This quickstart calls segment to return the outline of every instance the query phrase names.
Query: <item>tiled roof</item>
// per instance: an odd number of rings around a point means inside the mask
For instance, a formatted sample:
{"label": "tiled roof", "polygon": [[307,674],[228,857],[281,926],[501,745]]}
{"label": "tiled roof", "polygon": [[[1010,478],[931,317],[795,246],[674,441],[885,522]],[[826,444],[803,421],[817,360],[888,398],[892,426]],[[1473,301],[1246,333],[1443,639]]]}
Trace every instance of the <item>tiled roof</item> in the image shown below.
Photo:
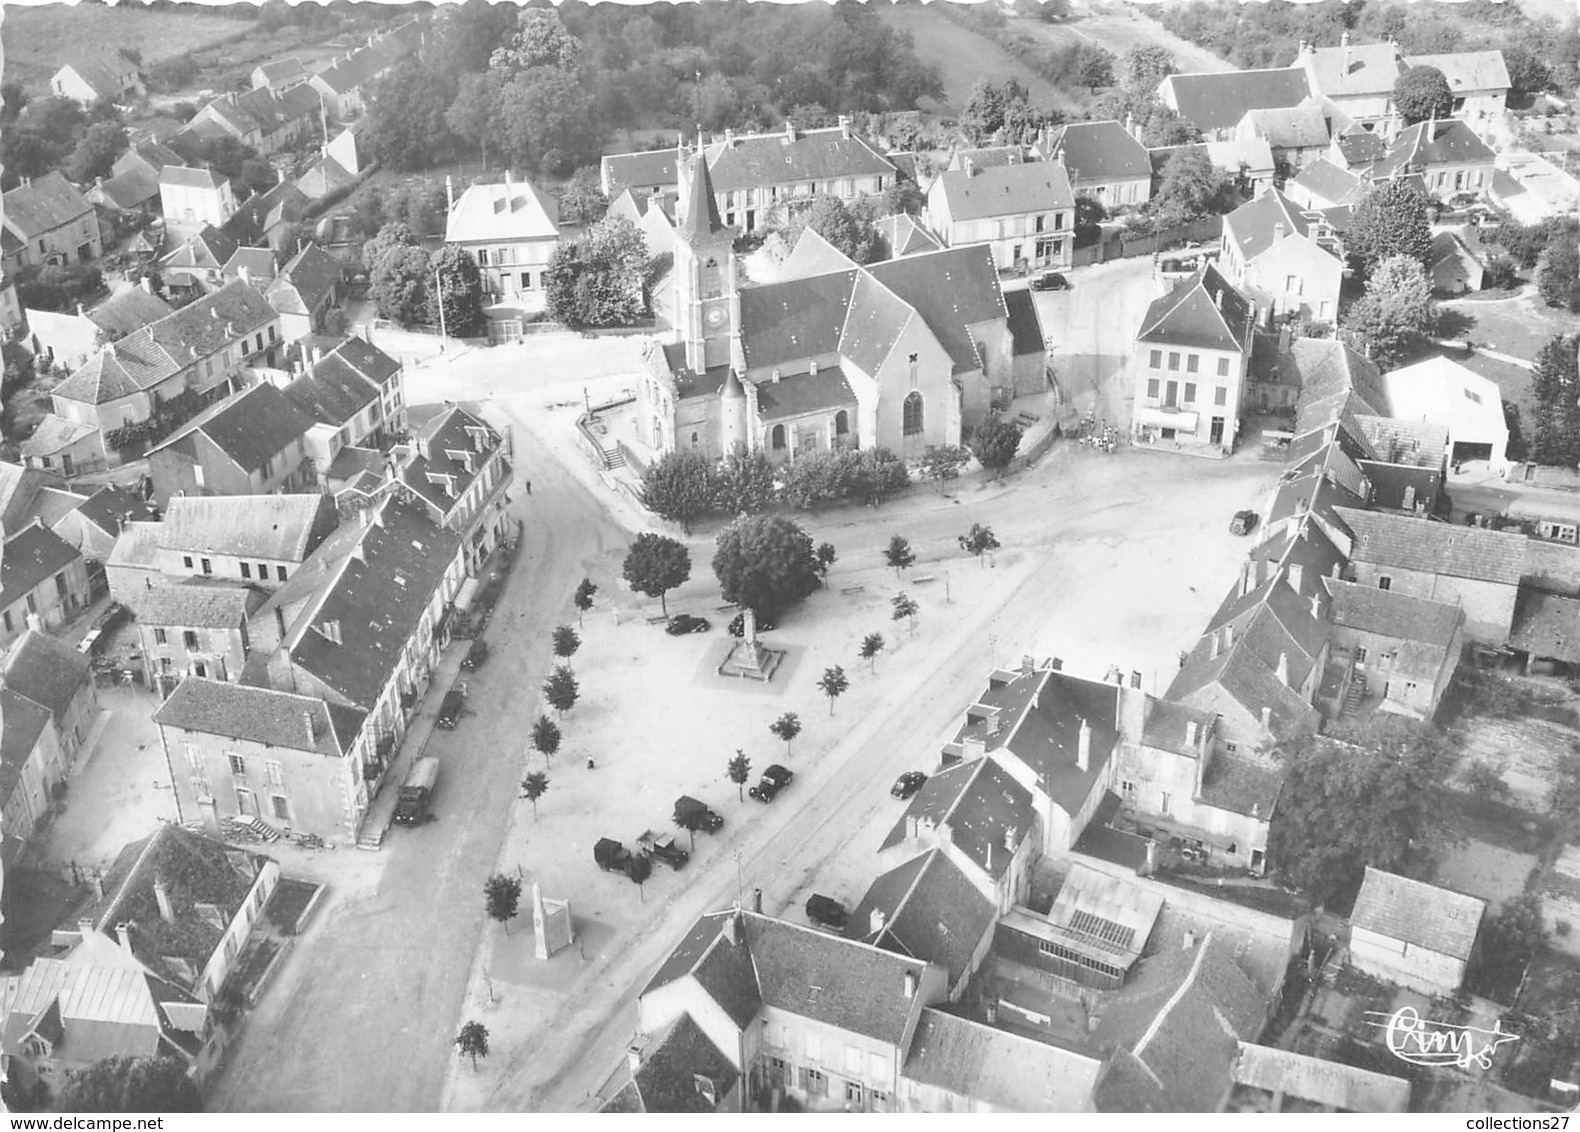
{"label": "tiled roof", "polygon": [[[1032,708],[1010,732],[1003,745],[1031,769],[1042,788],[1065,813],[1075,816],[1105,774],[1106,766],[1118,743],[1116,721],[1120,690],[1115,684],[1085,679],[1058,671],[1050,671]],[[1080,731],[1083,720],[1090,729],[1088,769],[1082,770],[1077,764]]]}
{"label": "tiled roof", "polygon": [[173,313],[173,308],[162,299],[139,287],[129,287],[105,300],[86,314],[88,318],[113,339],[122,337]]}
{"label": "tiled roof", "polygon": [[176,585],[157,586],[140,596],[138,608],[139,624],[165,627],[230,629],[239,629],[249,613],[263,602],[265,594],[251,586],[214,581],[202,578],[189,578]]}
{"label": "tiled roof", "polygon": [[904,302],[914,308],[951,357],[956,373],[982,368],[970,330],[976,324],[1007,318],[1007,312],[990,248],[985,245],[969,245],[872,264],[865,269]]}
{"label": "tiled roof", "polygon": [[6,539],[3,558],[0,562],[0,609],[6,609],[22,600],[25,595],[82,557],[81,552],[52,531],[38,523],[24,528]]}
{"label": "tiled roof", "polygon": [[891,258],[941,249],[942,245],[929,231],[908,214],[896,213],[879,219],[876,225]]}
{"label": "tiled roof", "polygon": [[333,353],[315,365],[312,371],[297,378],[285,390],[286,396],[302,410],[321,423],[336,427],[342,426],[379,398],[379,389]]}
{"label": "tiled roof", "polygon": [[1406,465],[1437,471],[1442,469],[1448,444],[1448,430],[1441,425],[1419,420],[1410,420],[1356,413],[1353,419],[1380,462]]}
{"label": "tiled roof", "polygon": [[338,59],[315,75],[330,91],[338,95],[343,95],[356,90],[377,77],[399,61],[399,57],[375,46],[362,48],[343,58]]}
{"label": "tiled roof", "polygon": [[239,246],[236,240],[222,230],[209,226],[190,238],[161,261],[164,266],[172,268],[188,268],[220,270]]}
{"label": "tiled roof", "polygon": [[1236,241],[1247,264],[1268,250],[1279,240],[1278,226],[1282,225],[1282,237],[1309,235],[1310,221],[1302,210],[1278,190],[1268,190],[1224,217],[1224,239]]}
{"label": "tiled roof", "polygon": [[58,171],[51,172],[3,193],[3,213],[5,225],[15,229],[24,241],[29,241],[63,226],[74,223],[85,214],[92,215],[92,207],[78,190]]}
{"label": "tiled roof", "polygon": [[968,164],[980,169],[1024,163],[1026,159],[1023,147],[1016,145],[999,145],[956,150],[950,155],[948,169],[953,170],[965,169]]}
{"label": "tiled roof", "polygon": [[143,205],[152,201],[159,196],[158,176],[142,168],[129,168],[123,172],[114,174],[95,185],[88,191],[102,196],[104,200],[124,211],[132,211]]}
{"label": "tiled roof", "polygon": [[1327,617],[1336,625],[1374,634],[1422,643],[1445,649],[1451,644],[1464,615],[1458,605],[1412,597],[1401,593],[1334,579],[1324,579],[1332,598]]}
{"label": "tiled roof", "polygon": [[710,143],[707,148],[710,175],[715,192],[727,192],[779,184],[896,174],[892,163],[863,139],[855,135],[845,136],[839,128],[798,132],[793,142],[785,132],[763,135],[736,136],[731,144]]}
{"label": "tiled roof", "polygon": [[224,265],[223,270],[226,278],[240,278],[242,269],[247,271],[248,279],[255,284],[267,283],[276,276],[278,270],[273,248],[243,246],[237,248]]}
{"label": "tiled roof", "polygon": [[1417,172],[1437,165],[1473,162],[1483,162],[1490,166],[1494,160],[1494,151],[1464,122],[1457,119],[1441,119],[1418,123],[1403,130],[1396,136],[1387,154],[1374,165],[1370,175],[1375,179],[1388,178],[1396,173]]}
{"label": "tiled roof", "polygon": [[401,366],[398,361],[363,338],[356,336],[349,336],[329,353],[381,386],[400,371]]}
{"label": "tiled roof", "polygon": [[837,351],[858,270],[839,273],[745,288],[740,293],[741,342],[747,367],[754,369]]}
{"label": "tiled roof", "polygon": [[1251,333],[1251,307],[1242,295],[1211,264],[1205,264],[1193,275],[1176,283],[1170,292],[1151,303],[1143,319],[1136,341],[1187,347],[1242,352],[1249,348]]}
{"label": "tiled roof", "polygon": [[122,353],[110,344],[101,348],[80,367],[51,389],[51,395],[89,405],[100,405],[140,393],[143,388],[122,358]]}
{"label": "tiled roof", "polygon": [[1236,1085],[1318,1106],[1324,1111],[1373,1114],[1406,1112],[1412,1085],[1405,1079],[1279,1048],[1241,1041],[1231,1075]]}
{"label": "tiled roof", "polygon": [[707,1079],[720,1103],[739,1078],[739,1073],[728,1059],[688,1014],[682,1014],[646,1049],[632,1079],[602,1111],[680,1114],[702,1114],[716,1111],[716,1107],[698,1087],[698,1077]]}
{"label": "tiled roof", "polygon": [[[401,477],[408,489],[447,515],[464,496],[491,456],[502,444],[502,438],[485,422],[457,406],[452,406],[419,428],[412,458],[401,467]],[[434,477],[448,477],[442,486]]]}
{"label": "tiled roof", "polygon": [[240,468],[248,472],[260,470],[265,464],[302,438],[315,422],[271,384],[260,383],[221,402],[195,419],[172,437],[150,450],[150,456],[170,448],[197,459],[196,434],[201,433]]}
{"label": "tiled roof", "polygon": [[[1180,703],[1148,696],[1141,740],[1145,746],[1186,755],[1199,755],[1202,737],[1207,735],[1214,722],[1213,714]],[[1196,724],[1197,741],[1194,745],[1187,740],[1188,724]]]}
{"label": "tiled roof", "polygon": [[1337,205],[1348,201],[1364,188],[1366,182],[1352,173],[1325,158],[1320,158],[1305,166],[1291,182],[1290,186],[1299,186],[1309,192],[1318,200]]}
{"label": "tiled roof", "polygon": [[815,374],[795,374],[776,382],[771,381],[759,383],[757,389],[759,418],[766,422],[792,418],[811,412],[828,411],[843,407],[856,408],[856,397],[841,368],[824,366]]}
{"label": "tiled roof", "polygon": [[1083,1112],[1092,1111],[1092,1094],[1103,1063],[1095,1058],[939,1010],[923,1009],[902,1069],[904,1079],[993,1106],[994,1110],[1028,1113]]}
{"label": "tiled roof", "polygon": [[1310,103],[1304,103],[1298,106],[1269,109],[1253,109],[1246,112],[1245,119],[1257,135],[1266,139],[1273,148],[1311,148],[1325,146],[1329,140],[1327,123],[1319,107]]}
{"label": "tiled roof", "polygon": [[69,712],[71,701],[90,678],[90,665],[87,657],[70,644],[30,628],[9,650],[0,664],[0,685],[50,711],[58,721],[64,721]]}
{"label": "tiled roof", "polygon": [[1488,50],[1409,56],[1404,59],[1409,68],[1432,67],[1443,73],[1452,92],[1457,95],[1480,91],[1505,92],[1510,88],[1511,82],[1502,50]]}
{"label": "tiled roof", "polygon": [[1580,662],[1580,599],[1545,593],[1539,590],[1523,587],[1519,592],[1508,642],[1514,648],[1528,653],[1534,658],[1556,659],[1571,663]]}
{"label": "tiled roof", "polygon": [[[846,935],[894,952],[936,964],[947,971],[951,988],[970,973],[972,959],[986,934],[992,930],[997,909],[940,849],[934,849],[876,878],[852,914]],[[884,924],[875,930],[873,912],[881,915]]]}
{"label": "tiled roof", "polygon": [[219,554],[243,558],[295,562],[303,561],[335,524],[333,506],[320,494],[276,494],[220,497],[176,496],[170,500],[160,530],[160,545],[169,550],[191,554]]}
{"label": "tiled roof", "polygon": [[1387,154],[1388,144],[1382,137],[1368,131],[1361,131],[1342,136],[1338,143],[1341,155],[1352,168],[1367,167]]}
{"label": "tiled roof", "polygon": [[1402,71],[1396,47],[1392,44],[1355,44],[1315,49],[1307,56],[1306,63],[1314,89],[1329,98],[1352,97],[1370,95],[1391,95],[1395,83]]}
{"label": "tiled roof", "polygon": [[1310,85],[1304,69],[1300,67],[1180,74],[1168,76],[1162,85],[1171,87],[1178,113],[1205,133],[1233,128],[1249,109],[1273,108],[1295,106],[1310,95]]}
{"label": "tiled roof", "polygon": [[183,160],[175,150],[161,142],[155,141],[146,141],[133,145],[118,157],[112,167],[112,172],[118,175],[129,169],[136,168],[151,174],[156,186],[158,174],[165,165],[182,164]]}
{"label": "tiled roof", "polygon": [[52,456],[98,431],[96,426],[68,419],[49,412],[39,423],[32,434],[20,446],[19,450],[23,459],[46,456]]}
{"label": "tiled roof", "polygon": [[923,836],[938,826],[948,824],[952,842],[992,879],[997,880],[1007,870],[1013,850],[1005,848],[1006,836],[1012,834],[1016,846],[1029,832],[1036,818],[1031,794],[992,759],[978,759],[949,768],[932,776],[916,796],[884,842],[884,849],[907,840],[913,824]]}
{"label": "tiled roof", "polygon": [[1126,131],[1120,122],[1111,120],[1064,125],[1055,129],[1049,141],[1048,158],[1062,163],[1076,185],[1088,182],[1151,177],[1151,165],[1146,149]]}
{"label": "tiled roof", "polygon": [[622,188],[633,187],[644,189],[678,184],[678,149],[671,148],[644,152],[606,155],[602,157],[603,172],[610,186],[610,197],[617,196]]}
{"label": "tiled roof", "polygon": [[96,97],[103,98],[117,95],[127,88],[135,77],[135,69],[128,75],[129,64],[125,61],[99,60],[75,60],[62,65],[61,70],[71,69],[92,91]]}
{"label": "tiled roof", "polygon": [[557,205],[529,182],[517,179],[507,183],[473,184],[457,199],[447,218],[446,241],[456,243],[482,241],[553,240],[558,238]]}
{"label": "tiled roof", "polygon": [[1205,774],[1199,800],[1216,808],[1265,820],[1270,819],[1283,782],[1283,772],[1277,764],[1233,754],[1219,753],[1210,760]]}
{"label": "tiled roof", "polygon": [[219,190],[226,182],[224,177],[207,168],[192,168],[183,166],[169,165],[162,169],[159,176],[160,186],[167,186]]}
{"label": "tiled roof", "polygon": [[111,486],[104,486],[93,492],[77,509],[76,513],[102,530],[112,535],[117,534],[124,523],[129,521],[158,519],[158,509],[125,490]]}
{"label": "tiled roof", "polygon": [[352,750],[366,713],[303,695],[188,676],[153,714],[153,721],[162,726],[250,741],[288,750],[312,752],[331,757],[344,757]]}
{"label": "tiled roof", "polygon": [[49,727],[51,717],[47,708],[22,695],[0,686],[0,808],[8,807],[24,768],[45,731]]}
{"label": "tiled roof", "polygon": [[963,169],[944,173],[936,183],[942,193],[951,219],[955,221],[969,221],[992,217],[1048,211],[1067,210],[1074,208],[1074,198],[1066,168],[1057,162],[1049,161],[978,167],[969,172]]}
{"label": "tiled roof", "polygon": [[259,290],[238,279],[108,346],[121,370],[145,390],[274,322],[277,316]]}
{"label": "tiled roof", "polygon": [[283,59],[276,60],[260,64],[257,69],[268,82],[275,82],[288,78],[303,77],[307,75],[306,69],[298,58],[293,56]]}
{"label": "tiled roof", "polygon": [[[1299,401],[1300,406],[1336,395],[1357,394],[1363,404],[1358,408],[1369,415],[1388,415],[1387,393],[1380,369],[1375,363],[1338,340],[1303,338],[1294,342],[1287,357],[1301,391]],[[1321,427],[1329,422],[1324,421],[1313,427]]]}
{"label": "tiled roof", "polygon": [[1353,559],[1378,565],[1517,586],[1524,570],[1526,537],[1522,534],[1446,524],[1413,517],[1340,508],[1340,518],[1354,534]]}
{"label": "tiled roof", "polygon": [[276,310],[312,315],[328,299],[341,280],[342,272],[340,263],[312,242],[308,242],[279,272],[265,293]]}
{"label": "tiled roof", "polygon": [[320,200],[339,189],[355,184],[358,178],[334,157],[326,155],[316,160],[294,183],[295,189],[305,198],[315,201]]}
{"label": "tiled roof", "polygon": [[1350,918],[1351,929],[1368,930],[1388,938],[1461,960],[1469,960],[1486,906],[1485,901],[1368,866]]}

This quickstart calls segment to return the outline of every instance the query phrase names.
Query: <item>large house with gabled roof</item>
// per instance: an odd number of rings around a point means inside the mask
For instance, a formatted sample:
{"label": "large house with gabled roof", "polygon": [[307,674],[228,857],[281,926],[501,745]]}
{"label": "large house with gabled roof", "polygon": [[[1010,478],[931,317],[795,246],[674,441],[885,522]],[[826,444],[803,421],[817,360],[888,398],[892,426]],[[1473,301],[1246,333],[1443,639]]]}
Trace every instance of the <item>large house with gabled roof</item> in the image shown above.
{"label": "large house with gabled roof", "polygon": [[1430,995],[1450,997],[1459,991],[1476,946],[1486,901],[1368,866],[1350,917],[1351,932],[1350,961],[1355,968],[1380,979]]}
{"label": "large house with gabled roof", "polygon": [[1485,196],[1491,188],[1495,157],[1493,150],[1463,120],[1452,118],[1423,121],[1401,130],[1394,139],[1387,153],[1371,167],[1369,175],[1373,181],[1419,176],[1426,192],[1434,199],[1445,202],[1460,195]]}
{"label": "large house with gabled roof", "polygon": [[396,360],[361,337],[351,336],[326,353],[315,347],[311,366],[284,389],[288,398],[317,422],[307,433],[307,454],[314,462],[319,481],[324,482],[342,451],[349,449],[380,450],[406,431],[406,407],[403,366]]}
{"label": "large house with gabled roof", "polygon": [[1269,189],[1224,217],[1223,245],[1218,268],[1231,283],[1243,290],[1259,309],[1321,323],[1336,320],[1344,265],[1333,225],[1318,211],[1301,208],[1277,189]]}
{"label": "large house with gabled roof", "polygon": [[147,92],[139,73],[138,65],[124,54],[107,52],[95,57],[70,61],[61,66],[50,79],[49,89],[52,96],[73,101],[85,108],[103,100],[113,101],[139,97]]}
{"label": "large house with gabled roof", "polygon": [[177,495],[247,495],[296,490],[312,481],[311,469],[304,473],[305,438],[315,421],[272,385],[261,383],[216,404],[149,451],[148,459],[154,497],[162,506]]}
{"label": "large house with gabled roof", "polygon": [[968,160],[960,168],[943,173],[928,187],[925,220],[946,246],[988,244],[998,269],[1068,268],[1072,261],[1074,242],[1074,197],[1065,168],[1057,162],[1018,162],[978,167]]}
{"label": "large house with gabled roof", "polygon": [[1147,150],[1124,123],[1114,120],[1093,122],[1078,122],[1051,128],[1037,143],[1035,150],[1047,160],[1061,163],[1067,172],[1071,188],[1076,196],[1091,196],[1107,208],[1144,205],[1150,198],[1152,186],[1151,163]]}
{"label": "large house with gabled roof", "polygon": [[92,598],[86,562],[80,551],[36,518],[28,526],[5,536],[4,556],[0,563],[0,647],[8,644],[34,625],[55,630],[90,605]]}
{"label": "large house with gabled roof", "polygon": [[87,657],[70,645],[31,628],[10,646],[0,663],[0,861],[11,862],[51,813],[63,783],[74,770],[77,756],[89,734],[100,708]]}
{"label": "large house with gabled roof", "polygon": [[1307,73],[1301,66],[1215,72],[1177,73],[1164,77],[1158,88],[1158,101],[1198,128],[1205,137],[1222,140],[1233,136],[1248,111],[1284,109],[1298,106],[1310,96],[1311,90]]}
{"label": "large house with gabled roof", "polygon": [[336,308],[340,293],[343,271],[341,263],[310,240],[295,253],[266,285],[265,295],[279,317],[282,339],[288,344],[325,329],[329,314]]}
{"label": "large house with gabled roof", "polygon": [[468,251],[478,263],[486,297],[493,309],[490,322],[515,324],[496,328],[499,334],[518,333],[524,315],[542,310],[546,301],[545,273],[561,237],[557,202],[537,189],[530,181],[514,178],[507,169],[502,183],[474,183],[456,198],[451,180],[447,178],[448,207],[445,240]]}
{"label": "large house with gabled roof", "polygon": [[167,240],[184,240],[201,232],[206,228],[222,228],[238,208],[230,179],[208,168],[192,168],[181,165],[166,165],[159,174],[159,188],[162,214],[165,220]]}
{"label": "large house with gabled roof", "polygon": [[173,584],[148,588],[137,605],[137,622],[146,686],[166,695],[188,675],[235,683],[240,679],[248,652],[247,618],[267,599],[267,591],[252,585],[195,577]]}
{"label": "large house with gabled roof", "polygon": [[432,523],[462,537],[467,573],[476,574],[490,554],[512,535],[514,525],[506,510],[512,478],[513,437],[508,428],[503,434],[460,406],[450,406],[417,429],[409,443],[396,446],[391,455],[390,474],[403,497],[423,510]]}
{"label": "large house with gabled roof", "polygon": [[95,260],[103,253],[102,238],[95,209],[61,172],[55,170],[37,178],[25,178],[20,184],[4,193],[0,219],[6,237],[3,267],[8,274],[26,266],[67,265]]}

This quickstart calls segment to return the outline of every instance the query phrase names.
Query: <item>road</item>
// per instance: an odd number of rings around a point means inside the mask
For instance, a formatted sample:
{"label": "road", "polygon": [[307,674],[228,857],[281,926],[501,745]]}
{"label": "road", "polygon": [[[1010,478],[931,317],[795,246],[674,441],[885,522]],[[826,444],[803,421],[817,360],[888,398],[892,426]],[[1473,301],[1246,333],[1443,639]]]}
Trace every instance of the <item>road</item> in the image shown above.
{"label": "road", "polygon": [[1053,352],[1052,364],[1061,389],[1082,414],[1090,412],[1128,432],[1133,394],[1131,382],[1122,379],[1132,355],[1134,339],[1150,302],[1162,292],[1153,280],[1151,256],[1142,256],[1094,266],[1067,273],[1073,285],[1070,291],[1035,293],[1039,312]]}
{"label": "road", "polygon": [[[440,755],[446,771],[436,794],[437,823],[420,829],[392,829],[373,865],[382,872],[371,891],[351,895],[323,910],[251,1017],[211,1095],[210,1108],[221,1111],[434,1111],[450,1061],[470,966],[483,926],[482,886],[497,859],[519,778],[520,712],[506,709],[524,687],[538,687],[547,669],[547,650],[540,646],[567,608],[585,560],[626,537],[576,479],[527,440],[523,422],[505,414],[516,430],[517,475],[532,480],[533,494],[515,490],[511,510],[527,522],[522,553],[494,617],[493,652],[487,667],[469,678],[471,713],[454,732],[436,731],[427,751]],[[435,713],[439,697],[430,695],[421,710]],[[366,868],[365,859],[345,862],[348,868]]]}

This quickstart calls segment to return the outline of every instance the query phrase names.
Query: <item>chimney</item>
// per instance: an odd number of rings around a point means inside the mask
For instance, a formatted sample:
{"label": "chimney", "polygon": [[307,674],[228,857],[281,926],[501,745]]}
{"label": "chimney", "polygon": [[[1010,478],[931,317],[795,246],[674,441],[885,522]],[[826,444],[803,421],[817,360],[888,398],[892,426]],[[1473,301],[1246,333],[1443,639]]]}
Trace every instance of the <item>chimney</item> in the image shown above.
{"label": "chimney", "polygon": [[963,759],[969,760],[981,758],[985,755],[985,741],[980,737],[966,737],[962,742],[963,750]]}
{"label": "chimney", "polygon": [[161,876],[156,876],[154,884],[154,892],[160,916],[166,923],[174,924],[176,919],[167,888]]}
{"label": "chimney", "polygon": [[144,273],[138,283],[145,292],[152,294],[152,288],[151,275]]}
{"label": "chimney", "polygon": [[851,138],[851,123],[849,115],[840,115],[838,118],[838,125],[843,139],[848,140]]}
{"label": "chimney", "polygon": [[1276,675],[1279,682],[1287,686],[1289,683],[1289,670],[1287,653],[1281,651],[1276,669]]}
{"label": "chimney", "polygon": [[1224,626],[1224,645],[1226,649],[1233,646],[1233,626],[1230,624]]}
{"label": "chimney", "polygon": [[968,178],[973,177],[976,172],[974,165],[974,161],[971,156],[967,155],[962,158],[961,166],[963,170]]}
{"label": "chimney", "polygon": [[1271,708],[1265,705],[1261,710],[1261,722],[1262,728],[1266,731],[1271,731]]}
{"label": "chimney", "polygon": [[910,1000],[914,999],[918,990],[918,978],[915,971],[909,970],[905,972],[903,982],[903,991],[905,999]]}
{"label": "chimney", "polygon": [[785,125],[785,144],[794,143],[797,139],[797,133],[796,128],[793,122],[787,121]]}
{"label": "chimney", "polygon": [[92,871],[91,882],[96,902],[104,900],[104,892],[101,872],[96,868]]}
{"label": "chimney", "polygon": [[1186,722],[1185,740],[1187,747],[1194,749],[1197,746],[1199,725],[1195,720],[1190,720]]}
{"label": "chimney", "polygon": [[886,913],[880,908],[875,907],[871,911],[869,921],[869,934],[875,936],[883,930],[886,925]]}
{"label": "chimney", "polygon": [[1137,136],[1136,125],[1133,113],[1127,112],[1124,120],[1123,127],[1126,133],[1134,138]]}
{"label": "chimney", "polygon": [[505,178],[504,182],[507,188],[513,185],[512,174],[507,165],[505,172]]}
{"label": "chimney", "polygon": [[85,941],[91,935],[94,930],[93,920],[87,918],[81,918],[78,922],[78,932]]}
{"label": "chimney", "polygon": [[726,127],[724,137],[724,144],[726,148],[733,148],[734,144],[734,136],[732,127]]}
{"label": "chimney", "polygon": [[447,211],[453,211],[455,206],[455,201],[453,187],[453,176],[447,175],[445,181],[447,200]]}
{"label": "chimney", "polygon": [[1210,659],[1216,659],[1220,652],[1220,637],[1215,631],[1211,636],[1210,653]]}
{"label": "chimney", "polygon": [[1196,936],[1194,930],[1188,930],[1183,933],[1182,942],[1182,949],[1187,951],[1194,948],[1196,940]]}
{"label": "chimney", "polygon": [[78,302],[76,305],[76,313],[79,318],[85,317],[85,311],[82,303]]}
{"label": "chimney", "polygon": [[762,913],[763,895],[761,887],[756,887],[753,892],[752,905],[753,912],[760,914]]}
{"label": "chimney", "polygon": [[641,1067],[645,1059],[645,1053],[649,1040],[648,1035],[638,1034],[633,1037],[627,1048],[627,1062],[630,1072],[634,1075]]}
{"label": "chimney", "polygon": [[1091,729],[1086,719],[1081,718],[1078,735],[1077,762],[1078,769],[1084,772],[1088,771],[1090,766]]}
{"label": "chimney", "polygon": [[238,277],[242,282],[250,284],[251,280],[249,267],[244,264],[238,265]]}
{"label": "chimney", "polygon": [[1313,593],[1311,600],[1311,614],[1314,619],[1321,619],[1321,611],[1320,590]]}
{"label": "chimney", "polygon": [[1130,688],[1136,690],[1142,689],[1142,673],[1138,670],[1132,670],[1130,677]]}
{"label": "chimney", "polygon": [[312,345],[311,353],[313,365],[316,367],[322,360],[322,350],[320,345]]}
{"label": "chimney", "polygon": [[130,935],[131,924],[123,921],[116,924],[115,929],[118,940],[122,948],[130,954],[134,953]]}
{"label": "chimney", "polygon": [[314,721],[311,711],[302,711],[302,715],[308,746],[312,747],[316,740]]}
{"label": "chimney", "polygon": [[727,917],[723,926],[723,935],[728,942],[737,946],[741,941],[741,916],[738,909]]}
{"label": "chimney", "polygon": [[1279,220],[1273,226],[1273,243],[1277,243],[1283,240],[1286,234],[1286,227],[1283,221]]}
{"label": "chimney", "polygon": [[1252,587],[1251,580],[1251,565],[1249,560],[1242,565],[1240,591],[1240,596],[1244,597]]}
{"label": "chimney", "polygon": [[1035,670],[1035,658],[1029,654],[1025,654],[1021,659],[1020,668],[1020,672],[1023,677],[1028,677],[1032,676]]}
{"label": "chimney", "polygon": [[1287,568],[1287,579],[1290,586],[1298,593],[1303,583],[1303,566],[1298,563],[1290,563]]}
{"label": "chimney", "polygon": [[1139,875],[1150,875],[1156,872],[1157,864],[1157,844],[1155,840],[1147,839],[1145,853],[1145,861]]}
{"label": "chimney", "polygon": [[816,376],[818,372],[818,363],[814,358],[809,364],[809,376]]}
{"label": "chimney", "polygon": [[1005,849],[1012,854],[1016,848],[1018,831],[1013,825],[1005,829],[1003,841]]}
{"label": "chimney", "polygon": [[781,373],[780,369],[776,367],[771,371],[771,379],[772,383],[777,384],[781,381]]}
{"label": "chimney", "polygon": [[1341,46],[1343,53],[1343,69],[1348,74],[1351,58],[1349,32],[1346,29],[1341,36]]}

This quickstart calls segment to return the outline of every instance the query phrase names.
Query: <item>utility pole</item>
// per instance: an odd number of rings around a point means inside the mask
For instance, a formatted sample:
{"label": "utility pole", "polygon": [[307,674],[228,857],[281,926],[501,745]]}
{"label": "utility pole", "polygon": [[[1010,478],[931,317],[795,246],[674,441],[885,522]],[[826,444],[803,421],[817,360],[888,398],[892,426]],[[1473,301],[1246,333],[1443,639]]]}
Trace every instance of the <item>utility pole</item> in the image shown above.
{"label": "utility pole", "polygon": [[443,304],[443,295],[442,280],[439,270],[435,268],[434,273],[441,334],[441,355],[447,359],[447,334]]}

